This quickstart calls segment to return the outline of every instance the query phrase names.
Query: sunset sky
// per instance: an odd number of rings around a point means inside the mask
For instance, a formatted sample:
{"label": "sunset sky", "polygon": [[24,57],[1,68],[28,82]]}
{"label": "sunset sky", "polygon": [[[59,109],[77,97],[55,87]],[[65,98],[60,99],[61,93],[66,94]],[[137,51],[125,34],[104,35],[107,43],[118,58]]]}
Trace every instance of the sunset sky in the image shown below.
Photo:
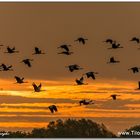
{"label": "sunset sky", "polygon": [[[140,38],[140,18],[140,3],[61,3],[7,3],[0,2],[0,44],[5,45],[0,48],[0,63],[4,63],[8,65],[13,65],[14,71],[0,72],[0,130],[30,130],[36,127],[46,127],[49,121],[52,121],[61,118],[61,119],[74,118],[89,118],[99,123],[103,123],[112,131],[116,133],[136,124],[140,123],[140,90],[135,90],[138,86],[138,82],[140,79],[140,73],[134,74],[130,71],[127,70],[134,66],[140,67],[140,49],[138,49],[139,45],[133,42],[130,42],[130,39],[135,36]],[[75,79],[81,77],[81,75],[89,71],[95,71],[99,73],[96,77],[96,80],[89,79],[85,79],[85,82],[89,85],[76,86]],[[110,45],[103,43],[108,38],[112,38],[121,44],[125,48],[113,50],[106,49],[111,46]],[[71,44],[70,50],[75,53],[70,56],[60,55],[56,54],[62,50],[56,48],[63,44]],[[85,69],[70,73],[66,67],[71,64],[77,64]],[[44,91],[37,93],[33,92],[32,82],[38,83],[42,83],[42,88]],[[79,106],[78,102],[82,99],[90,99],[94,100],[95,104],[84,106]],[[31,68],[26,67],[23,63],[19,63],[25,58],[29,58],[34,59]],[[24,80],[29,82],[27,83],[19,85],[15,83],[14,75],[26,78]],[[6,45],[11,47],[15,46],[19,53],[15,54],[6,54]],[[44,55],[32,55],[35,46],[39,47],[43,51],[47,53]],[[58,112],[51,114],[47,107],[53,104],[58,105]],[[81,36],[88,39],[86,44],[82,45],[74,41]],[[113,55],[121,63],[115,64],[106,64]],[[119,94],[118,100],[114,101],[108,97],[112,94]]]}

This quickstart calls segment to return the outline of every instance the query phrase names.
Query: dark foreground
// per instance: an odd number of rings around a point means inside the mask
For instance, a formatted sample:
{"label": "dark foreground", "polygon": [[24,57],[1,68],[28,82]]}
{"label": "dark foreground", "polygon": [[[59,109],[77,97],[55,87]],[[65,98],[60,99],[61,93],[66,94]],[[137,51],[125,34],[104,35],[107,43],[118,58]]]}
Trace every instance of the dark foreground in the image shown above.
{"label": "dark foreground", "polygon": [[[90,120],[83,119],[79,120],[69,119],[65,121],[59,120],[50,122],[47,128],[35,128],[30,132],[21,132],[23,131],[9,132],[1,131],[0,134],[0,138],[117,138],[117,136],[107,129],[105,125],[103,124],[98,124]],[[140,130],[140,126],[134,126],[129,129],[125,130],[123,135],[118,136],[120,137],[135,138],[140,138],[140,134],[139,136]]]}

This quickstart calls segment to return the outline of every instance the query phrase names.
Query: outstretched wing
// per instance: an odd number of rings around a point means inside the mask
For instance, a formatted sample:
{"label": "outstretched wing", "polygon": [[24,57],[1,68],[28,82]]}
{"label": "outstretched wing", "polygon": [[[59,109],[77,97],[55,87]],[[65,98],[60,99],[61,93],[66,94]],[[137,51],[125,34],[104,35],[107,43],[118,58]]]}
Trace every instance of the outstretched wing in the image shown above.
{"label": "outstretched wing", "polygon": [[81,84],[82,83],[83,83],[84,78],[82,76],[80,79]]}
{"label": "outstretched wing", "polygon": [[41,90],[42,84],[40,82],[40,85],[38,87],[39,90]]}
{"label": "outstretched wing", "polygon": [[69,69],[70,72],[73,72],[74,71],[73,67],[70,66]]}
{"label": "outstretched wing", "polygon": [[21,79],[19,78],[21,77],[15,76],[16,81],[19,82],[20,82]]}
{"label": "outstretched wing", "polygon": [[39,48],[37,47],[35,47],[35,52],[38,53],[39,52]]}
{"label": "outstretched wing", "polygon": [[82,84],[80,80],[77,79],[75,80],[78,85],[81,85]]}
{"label": "outstretched wing", "polygon": [[58,111],[56,106],[54,105],[53,107],[54,111],[58,112],[56,111]]}
{"label": "outstretched wing", "polygon": [[27,62],[26,60],[26,64],[29,66],[27,67],[31,67],[31,64],[29,60]]}
{"label": "outstretched wing", "polygon": [[36,84],[33,82],[32,85],[33,86],[35,91],[37,91],[38,88]]}
{"label": "outstretched wing", "polygon": [[91,79],[95,79],[95,76],[92,72],[90,76],[91,77],[93,78]]}
{"label": "outstretched wing", "polygon": [[114,57],[111,57],[110,60],[110,62],[114,62]]}
{"label": "outstretched wing", "polygon": [[83,43],[81,44],[85,44],[85,39],[81,38],[81,40],[79,40]]}
{"label": "outstretched wing", "polygon": [[9,47],[7,47],[7,51],[10,52],[13,50]]}
{"label": "outstretched wing", "polygon": [[54,114],[54,111],[52,107],[53,106],[50,106],[48,107],[52,114],[53,112]]}
{"label": "outstretched wing", "polygon": [[112,39],[108,39],[104,42],[112,44],[113,42],[113,40]]}
{"label": "outstretched wing", "polygon": [[69,51],[69,49],[67,45],[64,45],[63,48],[67,51]]}
{"label": "outstretched wing", "polygon": [[111,97],[114,99],[112,100],[116,100],[116,96],[118,95],[113,94],[115,95],[111,95]]}
{"label": "outstretched wing", "polygon": [[135,37],[133,37],[131,41],[136,41],[138,44],[140,40],[138,39],[140,38]]}
{"label": "outstretched wing", "polygon": [[0,65],[4,68],[2,69],[7,69],[7,66],[4,64]]}
{"label": "outstretched wing", "polygon": [[74,69],[79,69],[81,67],[79,65],[75,64],[73,66]]}
{"label": "outstretched wing", "polygon": [[9,68],[8,69],[12,68],[12,65],[11,65],[7,67]]}

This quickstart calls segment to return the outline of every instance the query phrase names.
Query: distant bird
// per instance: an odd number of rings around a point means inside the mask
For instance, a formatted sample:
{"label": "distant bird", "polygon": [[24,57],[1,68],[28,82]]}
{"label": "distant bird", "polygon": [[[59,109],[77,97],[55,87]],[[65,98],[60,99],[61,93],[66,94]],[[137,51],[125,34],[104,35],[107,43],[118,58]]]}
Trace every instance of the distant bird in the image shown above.
{"label": "distant bird", "polygon": [[16,51],[15,48],[16,47],[10,48],[8,45],[7,50],[8,51],[3,53],[9,53],[11,54],[12,53],[18,53],[20,51]]}
{"label": "distant bird", "polygon": [[32,59],[25,59],[21,61],[22,64],[22,62],[29,67],[31,67],[31,62],[29,62],[34,60]]}
{"label": "distant bird", "polygon": [[70,72],[74,72],[72,71],[77,70],[84,69],[82,68],[78,65],[76,64],[72,64],[74,65],[65,66],[68,67]]}
{"label": "distant bird", "polygon": [[76,40],[74,41],[78,41],[78,42],[83,44],[83,46],[86,42],[86,40],[89,40],[82,37],[80,37]]}
{"label": "distant bird", "polygon": [[103,41],[104,42],[112,44],[113,42],[113,40],[111,39],[105,39],[107,40]]}
{"label": "distant bird", "polygon": [[114,49],[123,48],[122,46],[121,48],[120,44],[117,44],[115,40],[112,44],[111,48],[107,48],[110,49]]}
{"label": "distant bird", "polygon": [[58,110],[56,106],[57,105],[52,105],[48,107],[52,114],[53,113],[58,111]]}
{"label": "distant bird", "polygon": [[68,51],[64,51],[57,54],[61,54],[70,55],[74,53],[69,51]]}
{"label": "distant bird", "polygon": [[21,78],[17,76],[13,77],[16,79],[17,83],[22,84],[22,83],[26,83],[28,82],[24,82],[24,78]]}
{"label": "distant bird", "polygon": [[60,46],[57,48],[65,49],[65,51],[69,52],[70,50],[69,51],[69,46],[72,46],[70,45],[64,44]]}
{"label": "distant bird", "polygon": [[140,81],[138,81],[138,86],[137,90],[140,90]]}
{"label": "distant bird", "polygon": [[38,54],[46,54],[44,53],[37,47],[35,47],[34,49],[35,53],[34,51],[33,55]]}
{"label": "distant bird", "polygon": [[82,77],[79,79],[74,80],[76,81],[77,85],[83,85],[86,84],[82,81],[84,81],[84,78]]}
{"label": "distant bird", "polygon": [[114,57],[111,57],[109,62],[106,63],[120,63],[120,61],[116,61]]}
{"label": "distant bird", "polygon": [[42,87],[41,83],[37,86],[33,81],[32,85],[34,89],[35,92],[40,92],[41,91],[41,87]]}
{"label": "distant bird", "polygon": [[132,70],[133,74],[134,73],[140,72],[139,71],[140,68],[136,67],[133,67],[127,70]]}
{"label": "distant bird", "polygon": [[88,79],[89,78],[91,77],[94,81],[96,78],[95,79],[95,74],[99,74],[96,72],[95,72],[89,71],[91,72],[88,72],[82,75],[86,75]]}
{"label": "distant bird", "polygon": [[136,37],[134,37],[129,41],[137,42],[135,43],[140,43],[140,39]]}
{"label": "distant bird", "polygon": [[114,100],[116,100],[118,95],[119,96],[121,95],[113,94],[109,96]]}
{"label": "distant bird", "polygon": [[93,102],[93,100],[84,100],[86,99],[79,101],[80,107],[83,103],[83,105],[95,104]]}
{"label": "distant bird", "polygon": [[6,65],[2,63],[0,66],[0,69],[3,71],[13,71],[12,66],[13,65],[7,66]]}

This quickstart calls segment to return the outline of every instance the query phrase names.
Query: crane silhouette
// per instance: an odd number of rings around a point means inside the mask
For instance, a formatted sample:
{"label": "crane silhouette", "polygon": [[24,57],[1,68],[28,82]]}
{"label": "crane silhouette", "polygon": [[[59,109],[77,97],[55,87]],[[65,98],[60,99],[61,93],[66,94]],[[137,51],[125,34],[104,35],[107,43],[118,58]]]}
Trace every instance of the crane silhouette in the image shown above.
{"label": "crane silhouette", "polygon": [[134,37],[129,41],[137,42],[135,43],[140,43],[140,39],[136,37]]}
{"label": "crane silhouette", "polygon": [[29,67],[31,67],[31,61],[33,61],[33,59],[25,59],[21,61],[22,64],[22,62]]}
{"label": "crane silhouette", "polygon": [[41,88],[42,87],[41,83],[37,86],[33,81],[32,85],[34,89],[35,92],[39,92],[42,91]]}
{"label": "crane silhouette", "polygon": [[85,85],[84,81],[83,83],[84,80],[83,75],[80,79],[76,79],[75,81],[77,84],[78,85]]}
{"label": "crane silhouette", "polygon": [[85,105],[94,104],[93,100],[84,100],[86,99],[79,101],[80,107],[82,104]]}
{"label": "crane silhouette", "polygon": [[64,44],[58,47],[59,48],[63,49],[67,52],[71,51],[69,50],[69,46],[72,46],[70,45]]}
{"label": "crane silhouette", "polygon": [[86,42],[86,40],[89,40],[82,37],[80,37],[78,38],[74,41],[78,41],[78,42],[83,44],[83,46]]}
{"label": "crane silhouette", "polygon": [[96,72],[95,72],[89,71],[91,72],[88,72],[82,75],[86,75],[88,79],[89,78],[91,77],[94,81],[96,78],[95,79],[95,74],[99,74]]}
{"label": "crane silhouette", "polygon": [[82,68],[78,65],[76,64],[72,64],[74,65],[65,66],[70,69],[68,70],[71,72],[72,72],[76,70],[84,69]]}
{"label": "crane silhouette", "polygon": [[112,44],[113,42],[113,40],[111,39],[107,39],[104,41],[103,42]]}
{"label": "crane silhouette", "polygon": [[113,94],[109,96],[114,100],[116,100],[118,95],[119,96],[121,95]]}
{"label": "crane silhouette", "polygon": [[110,49],[114,49],[123,48],[123,46],[122,48],[118,42],[117,44],[115,40],[112,44],[111,48],[107,48]]}
{"label": "crane silhouette", "polygon": [[2,63],[0,66],[0,70],[3,71],[13,71],[12,66],[13,65],[8,66]]}
{"label": "crane silhouette", "polygon": [[138,73],[140,68],[136,67],[133,67],[127,70],[132,70],[133,73]]}
{"label": "crane silhouette", "polygon": [[34,49],[35,53],[34,51],[33,55],[38,54],[46,54],[44,53],[37,47],[35,47]]}
{"label": "crane silhouette", "polygon": [[69,55],[73,54],[73,52],[67,51],[63,51],[57,54],[62,54]]}
{"label": "crane silhouette", "polygon": [[52,105],[48,107],[52,114],[53,113],[58,111],[58,110],[56,106],[57,105]]}
{"label": "crane silhouette", "polygon": [[13,77],[16,79],[17,83],[21,84],[23,83],[27,83],[29,82],[24,82],[24,78],[21,78],[17,76]]}
{"label": "crane silhouette", "polygon": [[106,63],[120,63],[120,61],[116,61],[114,57],[111,57],[109,62]]}
{"label": "crane silhouette", "polygon": [[8,46],[7,48],[7,52],[3,52],[6,53],[10,53],[8,54],[17,53],[20,51],[16,51],[15,47],[11,48]]}

